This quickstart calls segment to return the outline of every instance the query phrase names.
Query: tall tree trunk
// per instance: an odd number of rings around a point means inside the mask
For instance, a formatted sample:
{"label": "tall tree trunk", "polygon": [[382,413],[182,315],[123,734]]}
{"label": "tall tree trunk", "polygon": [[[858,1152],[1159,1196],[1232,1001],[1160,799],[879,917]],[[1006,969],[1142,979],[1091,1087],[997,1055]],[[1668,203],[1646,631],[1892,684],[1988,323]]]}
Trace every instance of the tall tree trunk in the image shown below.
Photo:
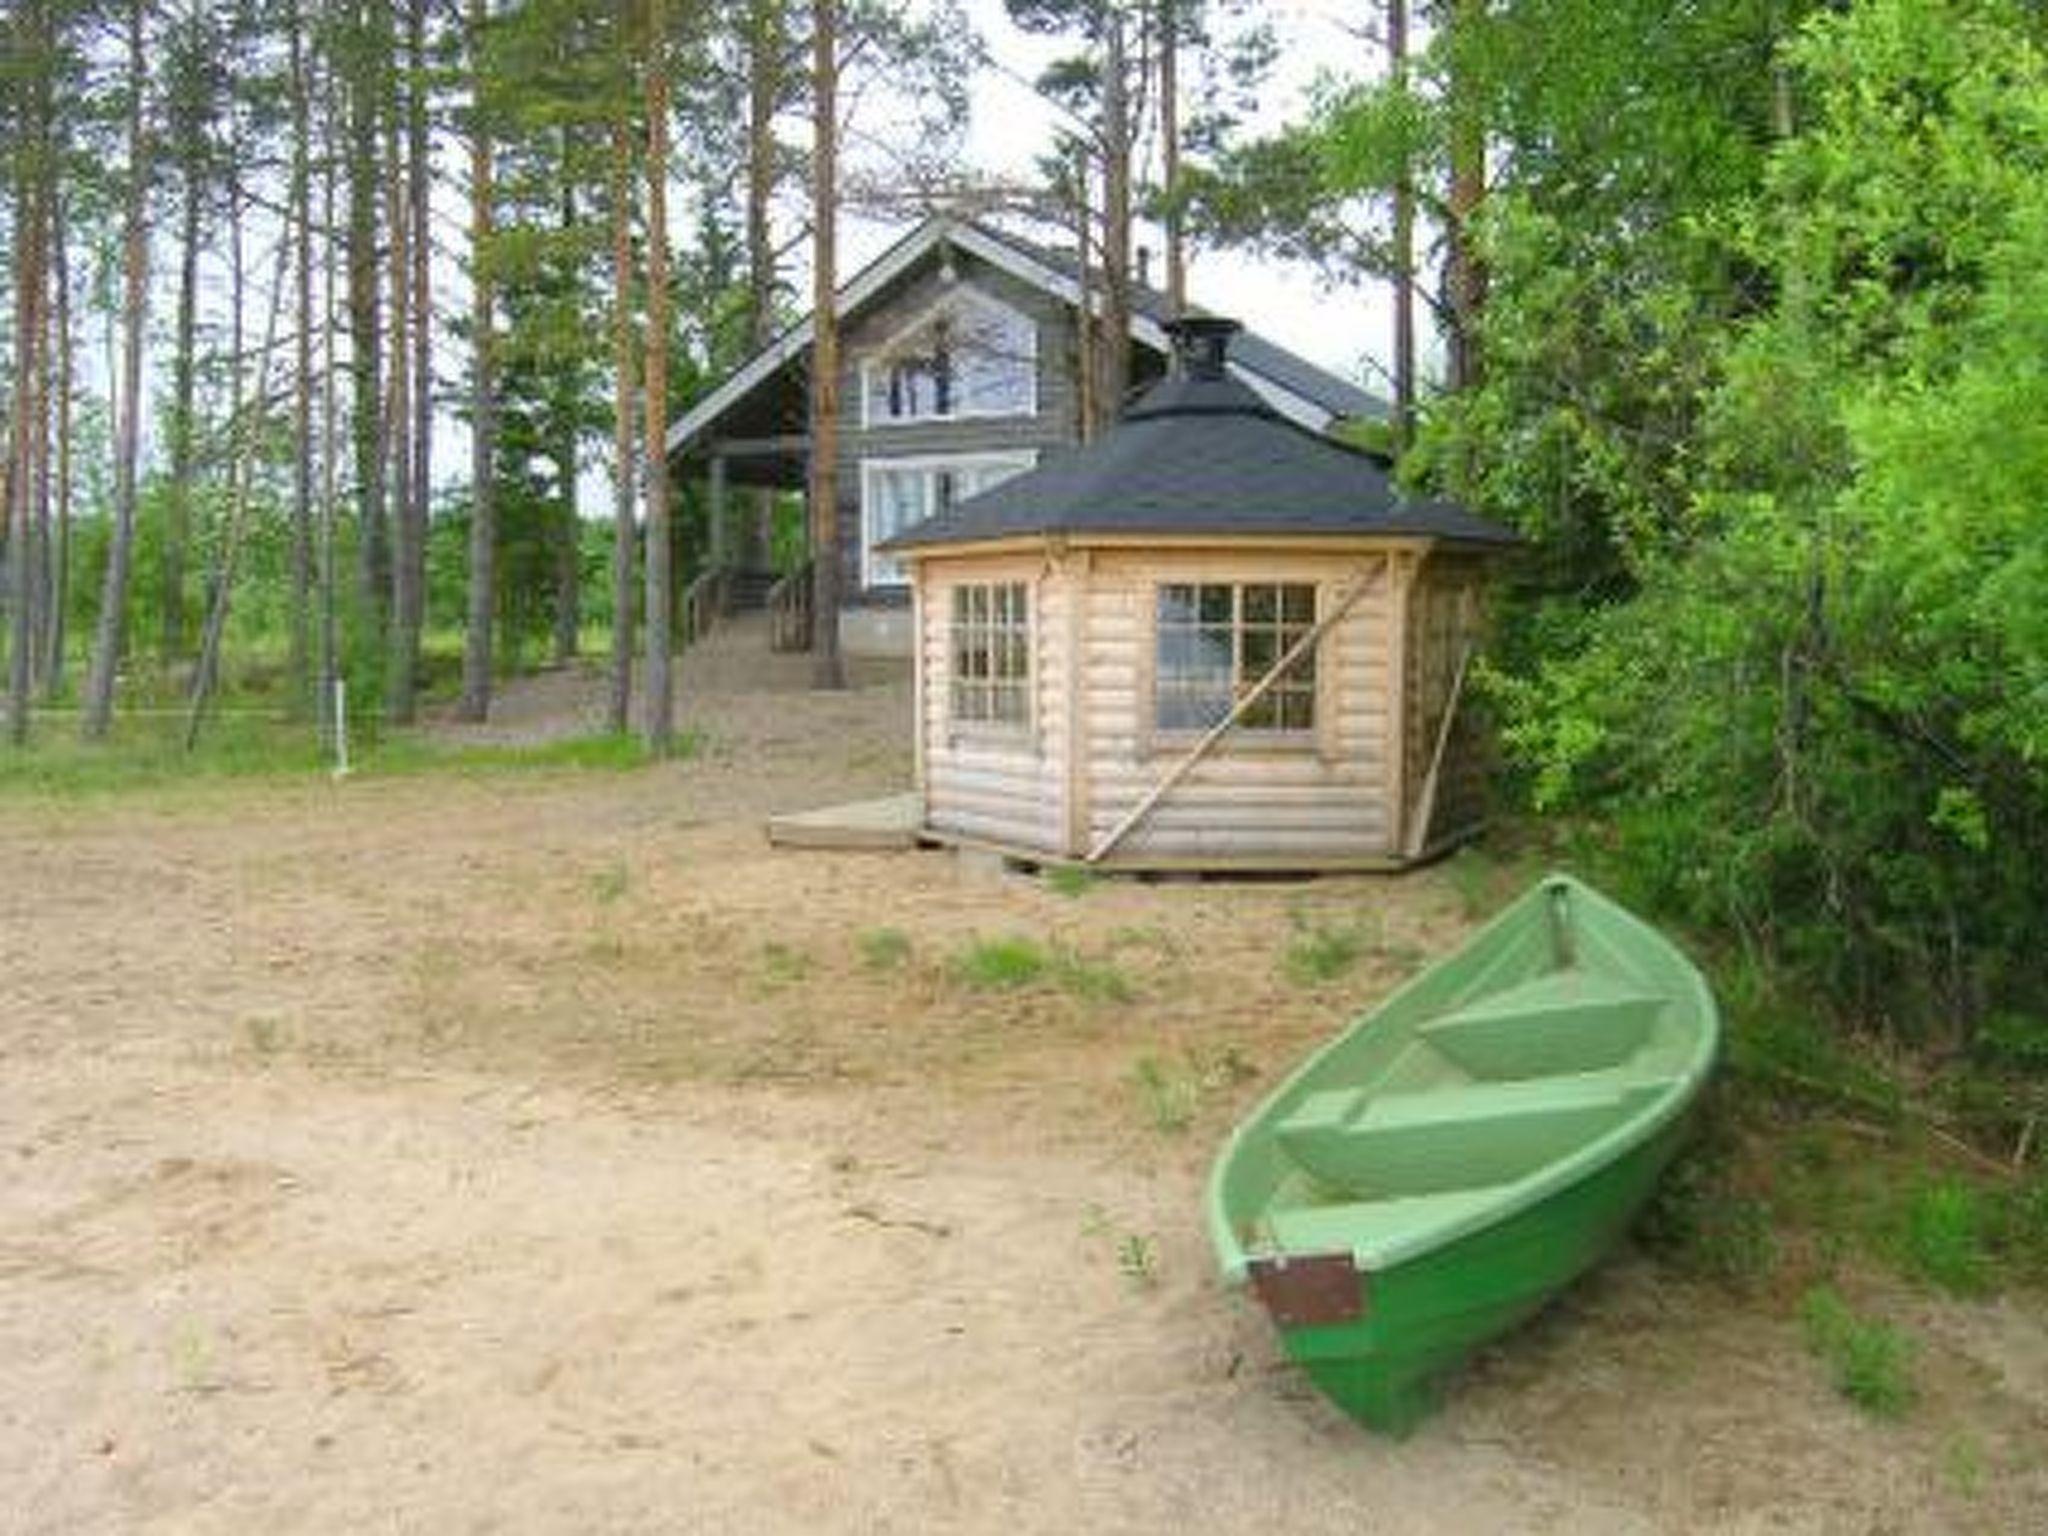
{"label": "tall tree trunk", "polygon": [[55,403],[61,395],[53,376],[57,348],[53,332],[57,273],[63,263],[54,169],[62,148],[52,143],[52,172],[44,178],[39,198],[41,257],[44,289],[37,297],[37,334],[33,341],[35,413],[32,527],[26,551],[31,567],[29,616],[32,684],[42,685],[48,673],[48,629],[52,607],[52,518]]}
{"label": "tall tree trunk", "polygon": [[1123,17],[1113,13],[1107,23],[1103,96],[1104,197],[1102,247],[1104,290],[1102,365],[1102,398],[1098,403],[1098,418],[1105,426],[1120,414],[1130,384],[1132,143],[1127,72],[1128,64]]}
{"label": "tall tree trunk", "polygon": [[[580,438],[579,408],[581,404],[581,380],[569,375],[554,388],[553,454],[558,472],[554,536],[554,614],[553,653],[556,664],[566,664],[578,655],[581,620],[581,535],[577,485]],[[578,221],[569,130],[562,129],[560,149],[560,227],[565,240],[574,240]]]}
{"label": "tall tree trunk", "polygon": [[324,231],[321,286],[322,346],[320,414],[321,472],[316,537],[319,665],[318,710],[323,743],[334,751],[342,725],[337,696],[342,674],[338,534],[340,499],[341,430],[337,350],[338,312],[342,283],[339,267],[339,243],[335,237],[337,213],[336,83],[331,64],[325,82],[322,139],[322,227]]}
{"label": "tall tree trunk", "polygon": [[50,562],[50,594],[46,610],[46,668],[43,679],[45,700],[54,700],[61,692],[65,678],[69,598],[71,526],[74,479],[72,451],[74,364],[70,263],[63,232],[67,225],[60,205],[55,220],[55,368],[52,387],[57,399],[56,520]]}
{"label": "tall tree trunk", "polygon": [[354,7],[348,87],[348,299],[351,346],[351,428],[357,523],[358,583],[365,626],[372,647],[383,643],[389,557],[386,520],[385,425],[379,279],[378,203],[381,169],[377,143],[378,118],[383,102],[386,71],[378,66],[390,42],[389,0],[363,0]]}
{"label": "tall tree trunk", "polygon": [[126,613],[136,511],[140,405],[148,290],[146,83],[143,24],[149,0],[131,0],[128,21],[128,180],[124,218],[122,327],[123,347],[119,407],[115,428],[113,520],[81,728],[87,739],[104,738],[111,722],[115,684],[124,649]]}
{"label": "tall tree trunk", "polygon": [[494,229],[493,194],[493,142],[485,104],[484,32],[488,21],[488,0],[469,0],[468,21],[472,70],[471,179],[472,315],[472,505],[468,544],[469,566],[461,717],[472,722],[487,719],[491,697],[496,548],[496,398],[494,327],[494,288],[491,246]]}
{"label": "tall tree trunk", "polygon": [[1094,240],[1089,148],[1083,140],[1074,141],[1075,228],[1077,251],[1077,282],[1079,298],[1076,315],[1077,434],[1083,443],[1092,440],[1101,430],[1101,368],[1098,355],[1100,334],[1095,315]]}
{"label": "tall tree trunk", "polygon": [[[1394,189],[1392,230],[1394,431],[1397,446],[1405,450],[1414,436],[1416,403],[1415,290],[1415,197],[1412,168],[1404,162]],[[1390,76],[1397,90],[1407,88],[1409,55],[1408,0],[1387,0],[1386,40]]]}
{"label": "tall tree trunk", "polygon": [[[774,340],[776,328],[775,300],[777,275],[771,216],[778,148],[773,124],[782,86],[786,32],[783,22],[783,0],[751,0],[749,46],[749,102],[745,231],[748,269],[748,335],[751,348],[758,353]],[[754,525],[749,534],[744,562],[756,569],[767,569],[773,561],[776,491],[765,487],[754,493]]]}
{"label": "tall tree trunk", "polygon": [[409,442],[413,421],[410,372],[412,364],[411,328],[412,268],[408,186],[401,151],[401,123],[395,106],[387,115],[384,190],[390,244],[387,287],[389,294],[389,425],[386,430],[391,490],[390,623],[384,684],[387,719],[397,726],[414,721],[419,648],[419,602],[412,583],[418,564],[414,554],[415,518],[414,456]]}
{"label": "tall tree trunk", "polygon": [[1180,124],[1178,78],[1180,13],[1185,0],[1159,0],[1158,16],[1159,80],[1159,116],[1161,141],[1161,178],[1167,203],[1164,220],[1166,288],[1170,315],[1177,318],[1186,310],[1186,250],[1184,218],[1180,203]]}
{"label": "tall tree trunk", "polygon": [[810,384],[810,440],[808,509],[813,557],[813,686],[822,689],[844,689],[847,679],[838,637],[842,578],[837,495],[839,404],[839,320],[836,308],[836,227],[839,193],[837,173],[838,121],[837,0],[813,0],[813,349]]}
{"label": "tall tree trunk", "polygon": [[[44,179],[50,173],[41,146],[32,144],[40,125],[31,122],[24,135],[15,201],[15,351],[13,421],[10,429],[9,518],[6,558],[9,613],[8,735],[13,744],[25,745],[29,734],[35,636],[33,512],[41,453],[46,437],[38,401],[38,356],[46,278],[43,268],[45,230]],[[25,24],[47,29],[47,16],[38,7]],[[27,90],[41,94],[33,83]]]}
{"label": "tall tree trunk", "polygon": [[[1449,88],[1450,183],[1447,210],[1445,283],[1451,324],[1449,342],[1450,386],[1454,391],[1476,387],[1484,378],[1480,330],[1488,282],[1478,246],[1477,217],[1486,192],[1485,117],[1468,72],[1459,62],[1465,51],[1454,36],[1451,49],[1452,67]],[[1485,24],[1485,0],[1449,0],[1449,21],[1453,29],[1469,35]]]}
{"label": "tall tree trunk", "polygon": [[669,81],[667,53],[667,18],[664,0],[648,0],[645,95],[648,139],[647,334],[644,392],[647,505],[646,520],[646,635],[644,732],[649,749],[655,756],[666,756],[674,746],[671,665],[673,598],[671,533],[672,527],[666,452],[669,301],[667,207]]}
{"label": "tall tree trunk", "polygon": [[410,436],[413,455],[409,591],[411,602],[406,618],[414,639],[415,659],[426,620],[426,549],[432,502],[432,431],[434,411],[432,275],[432,153],[430,116],[432,71],[427,32],[427,0],[410,0],[408,15],[408,49],[415,79],[408,100],[408,164],[413,335],[413,422]]}
{"label": "tall tree trunk", "polygon": [[201,148],[196,143],[185,145],[179,279],[171,408],[169,414],[169,476],[161,570],[160,651],[165,664],[174,663],[185,654],[186,567],[191,535],[191,505],[196,455],[196,330],[199,255],[204,232],[205,173],[197,160]]}
{"label": "tall tree trunk", "polygon": [[293,0],[289,16],[289,65],[291,88],[292,144],[289,189],[289,217],[292,229],[297,317],[292,415],[293,469],[287,671],[293,713],[304,716],[313,704],[312,655],[313,494],[314,450],[312,431],[313,337],[316,320],[313,295],[311,195],[311,78],[303,0]]}
{"label": "tall tree trunk", "polygon": [[613,279],[612,326],[614,377],[614,540],[612,574],[613,630],[608,724],[615,734],[628,730],[635,626],[636,578],[635,352],[633,331],[632,226],[633,163],[630,127],[623,114],[614,122],[610,187]]}

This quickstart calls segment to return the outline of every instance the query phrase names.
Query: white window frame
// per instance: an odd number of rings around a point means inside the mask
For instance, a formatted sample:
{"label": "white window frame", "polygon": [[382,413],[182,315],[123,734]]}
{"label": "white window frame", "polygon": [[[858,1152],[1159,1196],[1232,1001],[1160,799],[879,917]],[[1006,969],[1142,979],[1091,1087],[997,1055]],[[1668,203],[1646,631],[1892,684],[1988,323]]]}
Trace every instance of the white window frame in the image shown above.
{"label": "white window frame", "polygon": [[[1008,576],[958,580],[944,590],[946,675],[945,686],[945,714],[949,741],[982,740],[1007,743],[1030,740],[1036,735],[1038,667],[1036,649],[1039,602],[1038,584],[1019,572]],[[1014,628],[1022,642],[1024,673],[1015,688],[1023,709],[1018,719],[961,714],[958,695],[963,680],[958,673],[961,625],[957,612],[959,594],[978,588],[992,596],[997,589],[1015,589],[1022,602],[1022,623]],[[993,635],[994,625],[983,625],[983,635]]]}
{"label": "white window frame", "polygon": [[931,517],[936,509],[936,479],[937,471],[994,465],[1021,473],[1038,464],[1038,450],[994,450],[979,452],[867,458],[861,462],[861,575],[863,589],[905,588],[910,584],[908,574],[878,575],[874,545],[880,541],[875,528],[875,478],[881,472],[914,472],[923,474],[922,509],[915,522]]}
{"label": "white window frame", "polygon": [[[859,376],[862,429],[916,426],[921,424],[975,420],[1036,418],[1040,411],[1039,328],[1032,316],[978,289],[962,285],[947,292],[864,356]],[[886,365],[908,340],[922,333],[939,315],[971,308],[1021,325],[1030,339],[1028,359],[1029,403],[1024,409],[958,409],[901,417],[877,416],[873,410],[875,370]]]}

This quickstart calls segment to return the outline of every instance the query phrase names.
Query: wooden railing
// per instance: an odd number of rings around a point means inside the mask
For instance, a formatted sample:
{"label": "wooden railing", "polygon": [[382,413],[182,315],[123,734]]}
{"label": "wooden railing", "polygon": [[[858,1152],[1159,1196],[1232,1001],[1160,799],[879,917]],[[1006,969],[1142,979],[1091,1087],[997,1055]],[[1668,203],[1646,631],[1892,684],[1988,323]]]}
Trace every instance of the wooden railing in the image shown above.
{"label": "wooden railing", "polygon": [[770,649],[779,652],[797,652],[811,650],[813,637],[813,561],[806,561],[773,584],[769,592],[767,603],[770,619]]}
{"label": "wooden railing", "polygon": [[717,566],[704,571],[689,584],[683,593],[679,618],[679,640],[683,648],[694,645],[711,631],[728,610],[732,572],[729,567]]}

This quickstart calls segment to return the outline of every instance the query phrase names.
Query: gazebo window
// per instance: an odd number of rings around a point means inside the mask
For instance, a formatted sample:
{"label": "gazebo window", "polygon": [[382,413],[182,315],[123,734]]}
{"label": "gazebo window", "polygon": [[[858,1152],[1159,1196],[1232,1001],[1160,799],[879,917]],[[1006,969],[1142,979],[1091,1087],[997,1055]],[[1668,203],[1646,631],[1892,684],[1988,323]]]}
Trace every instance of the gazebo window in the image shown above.
{"label": "gazebo window", "polygon": [[1023,582],[966,584],[953,588],[950,633],[951,674],[950,685],[951,716],[954,722],[1028,726],[1030,671],[1028,595]]}
{"label": "gazebo window", "polygon": [[[1204,730],[1222,720],[1241,696],[1256,686],[1315,625],[1316,588],[1309,583],[1163,584],[1156,591],[1155,720],[1159,730]],[[1238,727],[1250,731],[1303,732],[1315,726],[1315,654],[1312,646],[1239,718]]]}

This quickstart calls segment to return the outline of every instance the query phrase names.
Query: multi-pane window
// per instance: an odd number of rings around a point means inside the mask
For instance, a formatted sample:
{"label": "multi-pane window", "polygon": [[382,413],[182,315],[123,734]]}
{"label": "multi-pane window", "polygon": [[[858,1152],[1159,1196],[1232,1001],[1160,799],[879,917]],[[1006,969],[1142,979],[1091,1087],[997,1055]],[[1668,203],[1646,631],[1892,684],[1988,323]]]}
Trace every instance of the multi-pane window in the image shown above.
{"label": "multi-pane window", "polygon": [[1025,583],[973,583],[953,587],[950,626],[950,717],[957,723],[988,723],[1023,726],[1029,723],[1030,670],[1028,600]]}
{"label": "multi-pane window", "polygon": [[[1315,586],[1304,583],[1216,584],[1161,584],[1156,593],[1155,721],[1160,730],[1201,730],[1217,724],[1315,625]],[[1307,731],[1315,725],[1315,647],[1308,647],[1239,719],[1239,728],[1256,731]]]}
{"label": "multi-pane window", "polygon": [[1029,317],[964,291],[959,296],[941,303],[924,319],[868,361],[863,370],[864,415],[868,425],[950,419],[965,416],[1029,415],[1036,409],[1037,331]]}
{"label": "multi-pane window", "polygon": [[896,460],[871,458],[863,467],[864,585],[871,587],[906,584],[908,575],[898,560],[875,550],[876,545],[1027,468],[1035,462],[1031,452],[991,455]]}

